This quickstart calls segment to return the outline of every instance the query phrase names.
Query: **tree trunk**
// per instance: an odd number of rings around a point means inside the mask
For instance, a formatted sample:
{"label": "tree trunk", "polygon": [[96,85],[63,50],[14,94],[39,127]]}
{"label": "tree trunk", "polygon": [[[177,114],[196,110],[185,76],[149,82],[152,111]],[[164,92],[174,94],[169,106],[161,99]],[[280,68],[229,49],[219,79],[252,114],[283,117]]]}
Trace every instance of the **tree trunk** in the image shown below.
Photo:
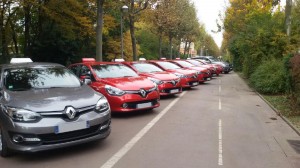
{"label": "tree trunk", "polygon": [[97,61],[101,61],[103,60],[102,55],[102,44],[103,36],[102,32],[103,28],[103,5],[105,0],[97,0],[97,19],[96,36],[96,59]]}
{"label": "tree trunk", "polygon": [[1,57],[2,63],[7,63],[8,61],[8,48],[6,38],[5,24],[4,15],[5,8],[4,5],[0,7],[1,10],[2,8],[0,15],[0,35],[1,39],[2,53]]}
{"label": "tree trunk", "polygon": [[170,56],[169,57],[171,61],[173,59],[172,54],[173,56],[172,49],[172,39],[173,39],[171,35],[169,35],[169,44],[170,52]]}
{"label": "tree trunk", "polygon": [[136,61],[137,59],[137,54],[136,41],[135,34],[134,19],[134,15],[132,14],[129,15],[130,31],[132,43],[133,61]]}
{"label": "tree trunk", "polygon": [[159,37],[159,59],[162,58],[162,35],[160,32]]}
{"label": "tree trunk", "polygon": [[30,31],[31,17],[30,12],[31,6],[30,4],[26,4],[24,7],[25,19],[24,28],[25,26],[24,35],[24,56],[27,57],[31,56],[30,54],[30,50],[29,50],[31,42],[30,37]]}
{"label": "tree trunk", "polygon": [[184,50],[183,56],[185,57],[186,56],[187,46],[187,41],[185,41]]}
{"label": "tree trunk", "polygon": [[192,42],[188,42],[188,54],[187,58],[191,57],[190,45],[191,43]]}
{"label": "tree trunk", "polygon": [[286,0],[285,16],[285,27],[287,36],[290,37],[291,29],[291,21],[292,17],[291,19],[292,15],[291,17],[292,7],[292,2],[293,4],[292,0]]}

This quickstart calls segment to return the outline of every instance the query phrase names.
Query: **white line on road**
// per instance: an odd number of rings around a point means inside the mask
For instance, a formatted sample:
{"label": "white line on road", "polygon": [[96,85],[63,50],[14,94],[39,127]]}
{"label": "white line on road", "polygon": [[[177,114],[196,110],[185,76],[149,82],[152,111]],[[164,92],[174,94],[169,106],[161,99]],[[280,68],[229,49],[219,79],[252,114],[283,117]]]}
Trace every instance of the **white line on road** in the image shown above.
{"label": "white line on road", "polygon": [[222,104],[220,96],[219,99],[219,110],[222,110]]}
{"label": "white line on road", "polygon": [[175,105],[180,98],[187,92],[185,90],[179,97],[174,100],[161,112],[151,121],[141,130],[126,144],[116,153],[105,163],[100,167],[102,168],[112,168],[127,152],[143,137],[164,115],[168,112],[171,107]]}
{"label": "white line on road", "polygon": [[218,161],[218,165],[221,166],[223,165],[223,151],[222,136],[222,121],[223,120],[219,119],[219,154]]}

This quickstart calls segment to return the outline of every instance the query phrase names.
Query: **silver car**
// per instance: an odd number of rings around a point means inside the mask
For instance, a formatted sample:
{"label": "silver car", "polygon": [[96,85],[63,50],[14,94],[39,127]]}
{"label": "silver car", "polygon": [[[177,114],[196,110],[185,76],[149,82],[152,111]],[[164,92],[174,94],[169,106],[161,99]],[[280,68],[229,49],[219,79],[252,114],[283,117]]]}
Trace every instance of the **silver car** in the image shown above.
{"label": "silver car", "polygon": [[10,64],[0,65],[0,154],[4,157],[9,156],[13,151],[34,152],[70,146],[106,138],[110,133],[111,112],[109,104],[106,98],[101,94],[92,90],[89,86],[84,84],[70,71],[62,65],[51,63],[19,63],[17,64]]}

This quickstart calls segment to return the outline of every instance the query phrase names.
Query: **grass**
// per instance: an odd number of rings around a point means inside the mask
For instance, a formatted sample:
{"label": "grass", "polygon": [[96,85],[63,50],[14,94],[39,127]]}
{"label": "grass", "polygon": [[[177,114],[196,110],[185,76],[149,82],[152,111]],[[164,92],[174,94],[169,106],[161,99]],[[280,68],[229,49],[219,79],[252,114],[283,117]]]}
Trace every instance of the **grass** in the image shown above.
{"label": "grass", "polygon": [[288,96],[284,95],[261,95],[272,105],[277,109],[279,113],[288,119],[293,125],[299,129],[300,129],[300,109],[291,108],[294,106],[291,106],[292,103]]}

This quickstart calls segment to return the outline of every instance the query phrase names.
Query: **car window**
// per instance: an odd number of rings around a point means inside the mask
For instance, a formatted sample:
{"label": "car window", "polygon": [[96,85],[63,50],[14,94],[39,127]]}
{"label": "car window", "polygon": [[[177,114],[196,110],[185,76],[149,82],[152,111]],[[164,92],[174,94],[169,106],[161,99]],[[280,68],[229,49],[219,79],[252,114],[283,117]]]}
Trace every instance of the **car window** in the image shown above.
{"label": "car window", "polygon": [[144,63],[136,63],[132,65],[140,72],[144,72],[148,73],[155,72],[160,72],[164,71],[160,68],[152,64]]}
{"label": "car window", "polygon": [[132,69],[124,65],[120,64],[105,64],[101,65],[93,65],[92,68],[96,74],[99,78],[111,78],[128,77],[134,77],[138,76]]}
{"label": "car window", "polygon": [[87,66],[83,65],[82,66],[80,70],[80,76],[86,75],[90,75],[91,74],[90,70]]}
{"label": "car window", "polygon": [[190,63],[183,61],[177,61],[178,64],[184,67],[191,67],[194,66]]}
{"label": "car window", "polygon": [[194,60],[190,60],[188,61],[195,65],[199,66],[200,65],[204,65],[198,61]]}
{"label": "car window", "polygon": [[74,65],[69,68],[76,76],[80,76],[78,75],[79,71],[79,67],[80,69],[79,65]]}
{"label": "car window", "polygon": [[177,65],[173,63],[167,62],[165,62],[161,61],[163,62],[158,62],[156,63],[165,69],[179,69],[181,68]]}
{"label": "car window", "polygon": [[78,87],[80,86],[80,82],[76,76],[69,70],[67,68],[59,67],[42,67],[44,68],[38,67],[40,68],[18,68],[6,69],[4,72],[4,83],[5,87],[9,90],[16,91],[20,91],[24,90],[44,88],[67,87]]}

